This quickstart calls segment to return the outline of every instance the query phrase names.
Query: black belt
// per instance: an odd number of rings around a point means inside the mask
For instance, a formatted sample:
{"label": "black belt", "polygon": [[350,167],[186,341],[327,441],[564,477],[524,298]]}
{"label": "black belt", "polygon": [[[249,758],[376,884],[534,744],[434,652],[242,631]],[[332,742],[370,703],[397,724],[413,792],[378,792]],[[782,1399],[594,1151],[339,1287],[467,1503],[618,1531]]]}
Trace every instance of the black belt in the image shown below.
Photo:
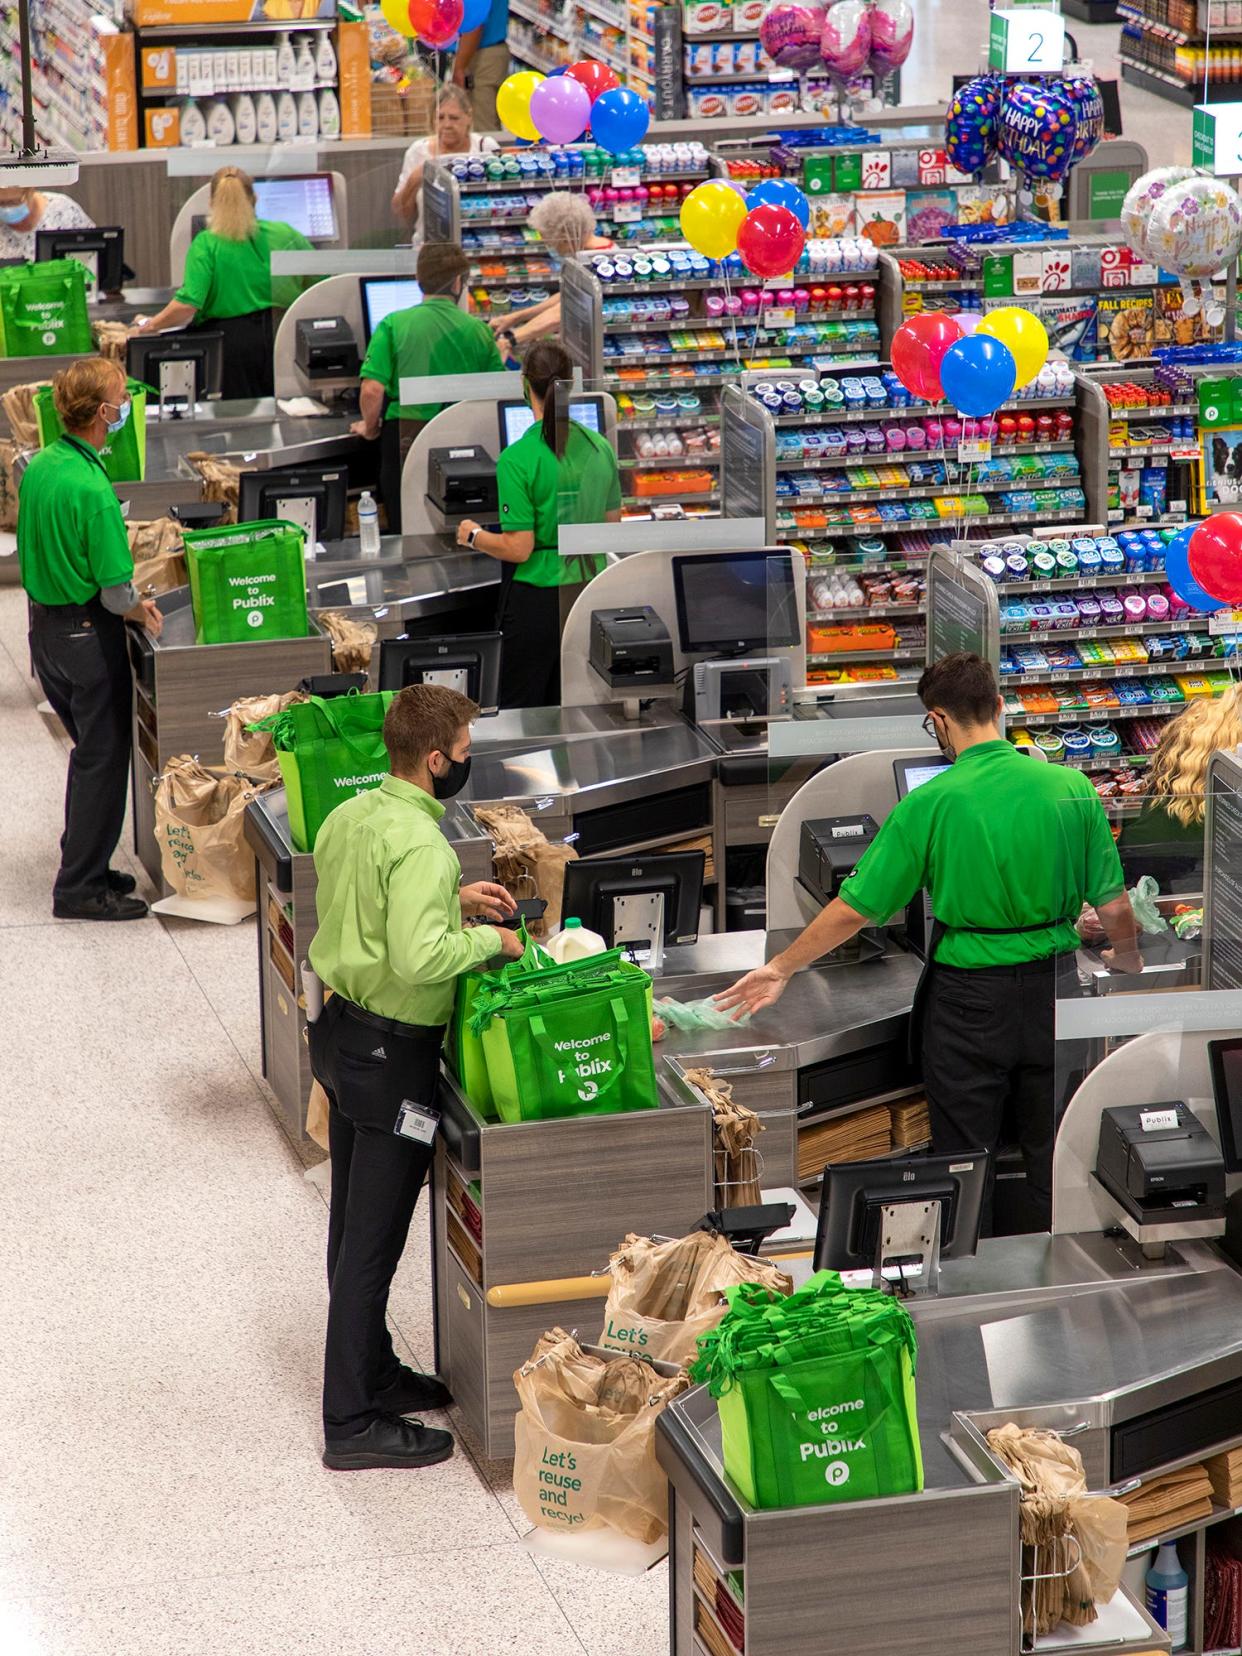
{"label": "black belt", "polygon": [[58,615],[97,615],[101,606],[101,599],[97,596],[84,602],[61,605],[47,605],[31,599],[30,603],[31,611],[37,614]]}
{"label": "black belt", "polygon": [[342,1014],[357,1022],[386,1033],[417,1039],[442,1038],[445,1026],[419,1026],[375,1014],[340,995],[333,998],[339,1001]]}

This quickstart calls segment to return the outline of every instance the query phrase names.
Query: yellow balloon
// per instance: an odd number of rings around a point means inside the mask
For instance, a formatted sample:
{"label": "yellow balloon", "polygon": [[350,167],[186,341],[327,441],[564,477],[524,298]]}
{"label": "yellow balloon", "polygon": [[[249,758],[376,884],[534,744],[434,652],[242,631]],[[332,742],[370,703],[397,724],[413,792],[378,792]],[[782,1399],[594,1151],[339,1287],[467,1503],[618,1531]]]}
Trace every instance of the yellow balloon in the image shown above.
{"label": "yellow balloon", "polygon": [[393,30],[404,37],[412,39],[417,34],[410,17],[409,0],[380,0],[380,5],[383,16]]}
{"label": "yellow balloon", "polygon": [[705,257],[717,260],[724,259],[737,250],[738,231],[747,213],[746,204],[740,192],[718,179],[698,185],[683,201],[680,211],[680,225],[684,238],[694,250]]}
{"label": "yellow balloon", "polygon": [[1038,317],[1023,307],[1008,306],[989,311],[975,332],[989,335],[1005,345],[1013,355],[1017,369],[1016,387],[1021,387],[1034,380],[1047,359],[1049,341],[1046,329]]}
{"label": "yellow balloon", "polygon": [[496,97],[497,114],[503,126],[517,137],[531,141],[540,141],[541,134],[529,116],[532,93],[545,78],[541,73],[531,70],[511,74],[499,87]]}

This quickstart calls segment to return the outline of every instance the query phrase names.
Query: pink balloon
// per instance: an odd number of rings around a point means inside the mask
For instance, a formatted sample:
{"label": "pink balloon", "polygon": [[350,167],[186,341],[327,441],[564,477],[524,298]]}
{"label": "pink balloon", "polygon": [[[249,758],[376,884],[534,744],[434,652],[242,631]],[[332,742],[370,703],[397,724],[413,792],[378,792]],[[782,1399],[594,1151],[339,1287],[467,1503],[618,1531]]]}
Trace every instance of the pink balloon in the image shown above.
{"label": "pink balloon", "polygon": [[881,74],[886,74],[899,67],[906,61],[912,48],[914,32],[914,15],[909,0],[875,0],[869,18],[871,38],[870,52],[872,67]]}
{"label": "pink balloon", "polygon": [[868,6],[861,0],[836,0],[825,13],[821,45],[821,59],[830,72],[843,77],[857,73],[866,63],[871,47],[871,30]]}

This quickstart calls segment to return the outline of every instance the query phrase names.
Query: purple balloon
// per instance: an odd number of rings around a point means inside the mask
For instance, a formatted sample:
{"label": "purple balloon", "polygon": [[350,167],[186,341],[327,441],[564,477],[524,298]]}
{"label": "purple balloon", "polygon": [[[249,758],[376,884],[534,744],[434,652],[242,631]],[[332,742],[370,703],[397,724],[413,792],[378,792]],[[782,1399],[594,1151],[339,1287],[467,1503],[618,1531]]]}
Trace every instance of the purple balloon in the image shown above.
{"label": "purple balloon", "polygon": [[530,114],[532,122],[542,136],[550,142],[560,144],[570,143],[580,137],[590,120],[591,102],[588,92],[578,81],[565,77],[548,77],[535,88],[530,101]]}
{"label": "purple balloon", "polygon": [[973,335],[983,319],[983,313],[975,311],[961,311],[953,315],[952,320],[958,324],[964,336],[969,336]]}

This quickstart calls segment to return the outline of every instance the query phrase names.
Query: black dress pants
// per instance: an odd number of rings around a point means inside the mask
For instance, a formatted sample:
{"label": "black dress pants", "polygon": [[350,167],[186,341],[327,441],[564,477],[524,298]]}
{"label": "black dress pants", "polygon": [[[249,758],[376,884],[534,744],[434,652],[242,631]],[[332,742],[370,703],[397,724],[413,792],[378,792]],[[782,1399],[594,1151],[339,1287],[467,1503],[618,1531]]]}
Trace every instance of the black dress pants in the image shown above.
{"label": "black dress pants", "polygon": [[401,496],[401,481],[405,460],[412,443],[428,422],[418,420],[385,419],[381,427],[380,444],[380,496],[385,509],[387,531],[397,535],[403,531]]}
{"label": "black dress pants", "polygon": [[[1053,1151],[1060,1106],[1055,1031],[1055,1010],[1058,982],[1069,993],[1075,958],[1071,955],[1009,967],[967,969],[935,964],[923,1010],[921,1045],[924,1082],[929,1106],[933,1151],[996,1150],[1006,1129],[1014,1132],[1023,1156],[1033,1228],[1045,1230],[1051,1227]],[[982,1232],[990,1235],[995,1169],[990,1169]]]}
{"label": "black dress pants", "polygon": [[68,764],[60,866],[54,885],[54,898],[75,903],[99,894],[105,888],[109,862],[122,832],[128,788],[132,737],[132,684],[123,619],[107,611],[98,598],[83,606],[31,606],[30,650],[34,667],[45,694],[74,744]]}
{"label": "black dress pants", "polygon": [[232,317],[205,320],[200,324],[201,330],[218,331],[223,334],[223,372],[221,392],[223,400],[250,400],[273,397],[274,393],[274,323],[271,308]]}
{"label": "black dress pants", "polygon": [[395,1128],[402,1101],[434,1104],[444,1027],[380,1026],[338,995],[328,1000],[319,1018],[309,1026],[312,1071],[328,1095],[331,1195],[327,1258],[329,1302],[324,1372],[323,1409],[325,1437],[336,1440],[364,1430],[378,1414],[374,1397],[395,1379],[399,1366],[386,1321],[389,1287],[405,1246],[412,1217],[434,1148],[397,1135]]}

